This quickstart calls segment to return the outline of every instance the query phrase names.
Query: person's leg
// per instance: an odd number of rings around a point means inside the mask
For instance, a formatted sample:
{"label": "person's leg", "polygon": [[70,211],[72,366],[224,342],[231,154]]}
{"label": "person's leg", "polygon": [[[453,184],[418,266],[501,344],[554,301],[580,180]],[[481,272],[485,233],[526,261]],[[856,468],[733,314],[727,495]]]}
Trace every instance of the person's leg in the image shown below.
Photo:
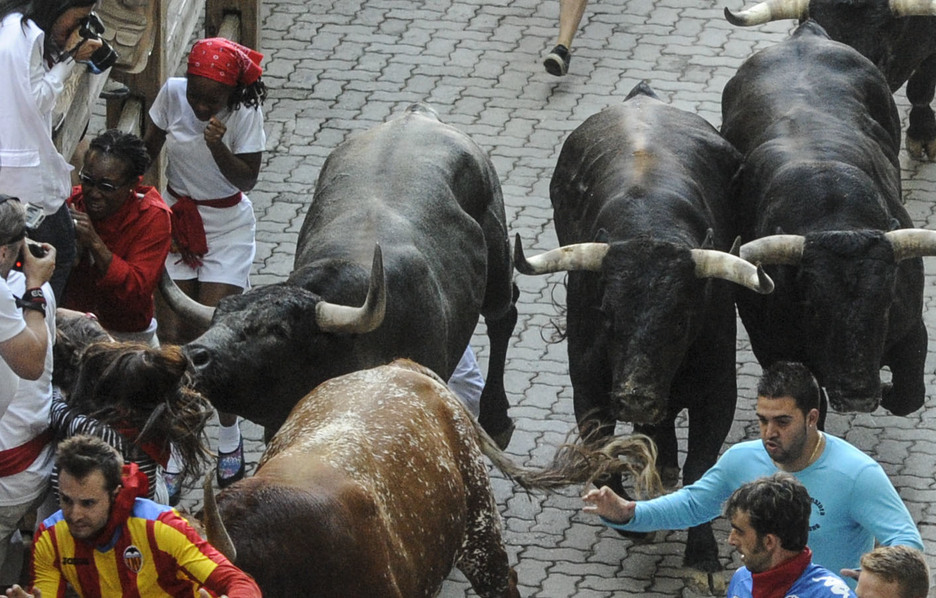
{"label": "person's leg", "polygon": [[[222,412],[218,412],[220,427],[219,432],[217,474],[218,487],[223,488],[243,478],[245,471],[245,464],[243,454],[243,442],[236,415]],[[243,293],[243,287],[223,283],[201,282],[199,286],[198,301],[206,306],[216,306],[224,297]]]}
{"label": "person's leg", "polygon": [[465,350],[460,360],[448,381],[449,386],[467,408],[472,415],[477,419],[480,413],[480,400],[485,381],[473,351],[469,345]]}
{"label": "person's leg", "polygon": [[[164,300],[161,293],[157,290],[154,294],[155,318],[158,324],[156,332],[159,343],[179,345],[187,343],[197,337],[200,331],[192,331],[186,324]],[[179,289],[190,297],[197,298],[199,294],[199,282],[195,279],[187,280],[173,280]]]}
{"label": "person's leg", "polygon": [[24,558],[29,558],[25,553],[21,535],[17,533],[21,522],[29,514],[35,515],[37,510],[48,494],[44,493],[38,497],[28,502],[16,505],[0,507],[0,585],[8,586],[14,583],[20,583],[19,576]]}
{"label": "person's leg", "polygon": [[571,49],[573,39],[578,29],[583,16],[587,4],[587,0],[559,0],[560,4],[559,32],[557,44],[565,46],[567,49]]}
{"label": "person's leg", "polygon": [[74,223],[67,205],[63,204],[61,208],[54,214],[45,218],[38,228],[29,232],[28,236],[34,241],[51,244],[56,250],[56,260],[55,269],[50,281],[57,303],[61,306],[68,278],[77,257],[76,241]]}
{"label": "person's leg", "polygon": [[548,73],[557,76],[562,76],[566,74],[570,61],[570,51],[573,39],[578,29],[588,0],[559,0],[560,5],[559,28],[559,33],[556,45],[543,62]]}

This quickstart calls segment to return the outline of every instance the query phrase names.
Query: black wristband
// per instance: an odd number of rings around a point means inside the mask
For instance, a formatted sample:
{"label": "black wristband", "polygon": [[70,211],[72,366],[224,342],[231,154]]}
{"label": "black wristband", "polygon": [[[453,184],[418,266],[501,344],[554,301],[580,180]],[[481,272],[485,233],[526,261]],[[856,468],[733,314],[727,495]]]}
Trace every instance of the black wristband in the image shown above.
{"label": "black wristband", "polygon": [[41,312],[45,317],[46,313],[46,305],[47,303],[41,288],[32,288],[26,290],[22,299],[16,298],[16,305],[22,309],[27,309]]}
{"label": "black wristband", "polygon": [[44,305],[47,303],[41,288],[37,287],[33,288],[27,289],[23,296],[23,300]]}

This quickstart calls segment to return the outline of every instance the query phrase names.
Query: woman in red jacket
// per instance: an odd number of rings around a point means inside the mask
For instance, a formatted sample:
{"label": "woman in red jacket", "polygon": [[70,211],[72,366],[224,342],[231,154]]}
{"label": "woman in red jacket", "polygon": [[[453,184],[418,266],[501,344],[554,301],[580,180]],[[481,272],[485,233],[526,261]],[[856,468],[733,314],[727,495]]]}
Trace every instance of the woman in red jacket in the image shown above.
{"label": "woman in red jacket", "polygon": [[116,130],[108,130],[90,142],[79,177],[82,185],[75,187],[68,201],[76,229],[78,261],[68,280],[63,307],[96,315],[105,329],[117,340],[143,342],[157,347],[153,294],[171,244],[170,211],[157,190],[141,184],[142,176],[151,161],[142,140],[133,135]]}

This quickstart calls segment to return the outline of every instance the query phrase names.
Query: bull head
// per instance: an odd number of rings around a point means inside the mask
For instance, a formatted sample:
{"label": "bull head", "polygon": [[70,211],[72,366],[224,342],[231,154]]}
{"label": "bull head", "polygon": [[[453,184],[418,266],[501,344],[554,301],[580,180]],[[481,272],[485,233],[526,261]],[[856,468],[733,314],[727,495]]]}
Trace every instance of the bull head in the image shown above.
{"label": "bull head", "polygon": [[[524,255],[519,234],[516,236],[514,261],[516,269],[524,274],[533,275],[578,270],[600,272],[602,262],[609,249],[608,243],[582,243],[560,247],[533,257],[528,260]],[[698,278],[717,278],[736,283],[756,292],[764,294],[771,293],[774,287],[773,282],[760,266],[756,266],[750,262],[725,252],[706,249],[690,249],[695,267],[695,273]]]}
{"label": "bull head", "polygon": [[[321,301],[316,305],[316,322],[323,332],[337,333],[360,334],[372,331],[382,323],[386,308],[386,283],[380,246],[375,245],[368,293],[364,304],[360,307],[343,306]],[[164,269],[159,282],[159,287],[167,304],[181,317],[202,332],[209,327],[215,308],[201,304],[182,292]]]}

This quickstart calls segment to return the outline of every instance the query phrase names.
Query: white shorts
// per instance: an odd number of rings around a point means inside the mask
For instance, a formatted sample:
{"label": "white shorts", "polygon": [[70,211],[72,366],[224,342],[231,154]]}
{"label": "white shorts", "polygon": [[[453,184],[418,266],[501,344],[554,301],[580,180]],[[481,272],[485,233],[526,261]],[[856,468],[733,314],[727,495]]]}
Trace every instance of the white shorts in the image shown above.
{"label": "white shorts", "polygon": [[[166,269],[172,280],[197,280],[202,282],[221,283],[248,289],[250,272],[256,251],[255,237],[256,221],[251,202],[245,194],[236,206],[226,208],[198,207],[205,229],[208,251],[202,258],[202,266],[193,269],[183,262],[179,254],[169,253],[166,260]],[[166,195],[167,199],[172,200],[172,195]]]}

